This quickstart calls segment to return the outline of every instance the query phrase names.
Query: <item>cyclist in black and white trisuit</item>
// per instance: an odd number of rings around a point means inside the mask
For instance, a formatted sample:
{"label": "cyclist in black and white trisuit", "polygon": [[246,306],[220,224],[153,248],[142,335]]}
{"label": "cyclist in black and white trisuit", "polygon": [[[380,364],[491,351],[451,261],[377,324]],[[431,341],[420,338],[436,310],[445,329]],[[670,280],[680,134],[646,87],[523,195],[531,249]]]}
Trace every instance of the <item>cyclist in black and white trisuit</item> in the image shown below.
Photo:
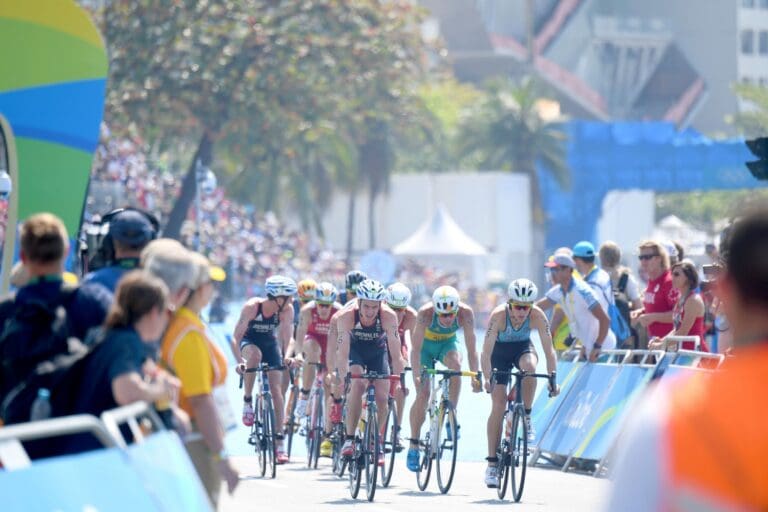
{"label": "cyclist in black and white trisuit", "polygon": [[[282,366],[285,351],[292,340],[294,311],[292,305],[293,296],[297,290],[296,282],[289,278],[277,275],[267,278],[265,285],[267,298],[253,298],[246,302],[236,325],[231,349],[239,362],[236,371],[242,375],[246,368],[254,368],[263,362],[275,367]],[[282,371],[269,371],[268,376],[274,402],[276,425],[283,425],[284,401]],[[245,389],[242,422],[247,426],[252,426],[254,421],[254,412],[252,404],[252,394],[255,377],[255,373],[245,373],[244,379]],[[289,461],[283,449],[282,433],[276,435],[277,461],[280,465]]]}

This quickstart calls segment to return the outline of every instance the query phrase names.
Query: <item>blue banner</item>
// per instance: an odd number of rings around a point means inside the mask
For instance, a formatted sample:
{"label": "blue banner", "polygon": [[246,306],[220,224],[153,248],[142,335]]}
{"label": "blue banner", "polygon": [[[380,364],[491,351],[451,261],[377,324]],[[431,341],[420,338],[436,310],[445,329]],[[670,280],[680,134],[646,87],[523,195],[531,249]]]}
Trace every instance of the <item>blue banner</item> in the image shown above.
{"label": "blue banner", "polygon": [[595,460],[600,460],[605,456],[618,435],[623,421],[633,402],[650,381],[654,369],[626,365],[621,367],[611,386],[599,407],[595,408],[585,424],[582,441],[573,453],[573,457]]}
{"label": "blue banner", "polygon": [[565,361],[558,361],[557,368],[557,378],[560,389],[560,393],[557,397],[549,398],[546,385],[537,387],[538,395],[534,402],[531,414],[532,424],[537,435],[537,441],[542,438],[553,418],[563,402],[570,392],[577,379],[579,371],[583,367],[583,363],[579,362]]}

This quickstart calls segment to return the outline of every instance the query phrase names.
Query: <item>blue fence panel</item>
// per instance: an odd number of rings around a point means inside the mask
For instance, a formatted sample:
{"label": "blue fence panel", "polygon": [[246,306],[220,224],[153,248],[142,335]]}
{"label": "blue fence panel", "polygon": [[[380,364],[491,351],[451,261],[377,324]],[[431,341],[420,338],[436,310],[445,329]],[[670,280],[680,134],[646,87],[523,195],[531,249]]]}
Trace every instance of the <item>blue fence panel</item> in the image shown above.
{"label": "blue fence panel", "polygon": [[128,451],[131,464],[143,483],[144,491],[152,496],[161,510],[173,511],[180,510],[187,512],[207,512],[211,510],[207,495],[195,469],[181,441],[176,433],[169,431],[154,433],[142,443],[129,446]]}
{"label": "blue fence panel", "polygon": [[531,414],[531,418],[534,429],[538,434],[538,439],[542,439],[542,435],[546,432],[553,418],[561,405],[570,392],[578,377],[578,374],[584,363],[569,361],[558,361],[557,368],[558,383],[560,387],[560,394],[556,397],[550,399],[545,385],[540,384],[537,388],[538,396],[534,402]]}
{"label": "blue fence panel", "polygon": [[592,413],[586,422],[581,443],[573,453],[574,457],[596,460],[601,460],[608,452],[619,433],[623,421],[630,409],[632,403],[647,385],[653,374],[653,369],[626,365],[621,367],[605,397],[597,408],[593,409]]}
{"label": "blue fence panel", "polygon": [[545,433],[540,442],[538,448],[543,451],[563,455],[570,455],[582,441],[585,428],[590,425],[589,420],[595,409],[600,407],[601,402],[618,370],[617,365],[593,364],[586,364],[580,371],[572,387],[555,415],[549,428]]}
{"label": "blue fence panel", "polygon": [[28,468],[0,473],[0,501],[2,510],[31,512],[40,511],[81,512],[85,510],[107,510],[117,512],[157,511],[162,510],[148,493],[144,491],[142,482],[138,475],[128,463],[128,455],[117,447],[89,452],[77,455],[57,457],[36,462]]}

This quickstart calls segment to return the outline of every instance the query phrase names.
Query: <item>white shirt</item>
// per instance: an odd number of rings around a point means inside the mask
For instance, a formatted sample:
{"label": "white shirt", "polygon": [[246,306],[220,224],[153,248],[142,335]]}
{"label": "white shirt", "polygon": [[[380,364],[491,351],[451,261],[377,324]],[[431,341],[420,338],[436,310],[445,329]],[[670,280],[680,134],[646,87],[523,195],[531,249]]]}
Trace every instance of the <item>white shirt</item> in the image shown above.
{"label": "white shirt", "polygon": [[[569,289],[564,291],[560,285],[553,286],[546,294],[546,298],[553,302],[560,304],[568,320],[571,333],[580,341],[587,351],[591,351],[599,333],[599,321],[592,313],[592,309],[596,307],[603,307],[607,312],[607,304],[603,298],[603,304],[598,300],[598,295],[587,282],[571,278]],[[602,349],[613,349],[616,345],[616,339],[609,326],[606,336],[602,344]]]}

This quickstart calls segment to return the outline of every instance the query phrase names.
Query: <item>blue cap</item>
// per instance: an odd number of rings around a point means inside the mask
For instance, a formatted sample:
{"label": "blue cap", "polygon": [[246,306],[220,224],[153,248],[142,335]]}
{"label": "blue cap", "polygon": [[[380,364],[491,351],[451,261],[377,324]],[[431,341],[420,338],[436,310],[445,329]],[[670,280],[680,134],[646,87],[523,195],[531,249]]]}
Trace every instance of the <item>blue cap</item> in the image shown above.
{"label": "blue cap", "polygon": [[110,220],[109,227],[109,232],[114,239],[124,244],[134,247],[140,247],[147,244],[155,235],[153,226],[147,216],[138,211],[128,209],[117,214]]}
{"label": "blue cap", "polygon": [[576,257],[587,258],[595,256],[595,249],[592,243],[588,241],[579,241],[573,248],[573,256]]}

